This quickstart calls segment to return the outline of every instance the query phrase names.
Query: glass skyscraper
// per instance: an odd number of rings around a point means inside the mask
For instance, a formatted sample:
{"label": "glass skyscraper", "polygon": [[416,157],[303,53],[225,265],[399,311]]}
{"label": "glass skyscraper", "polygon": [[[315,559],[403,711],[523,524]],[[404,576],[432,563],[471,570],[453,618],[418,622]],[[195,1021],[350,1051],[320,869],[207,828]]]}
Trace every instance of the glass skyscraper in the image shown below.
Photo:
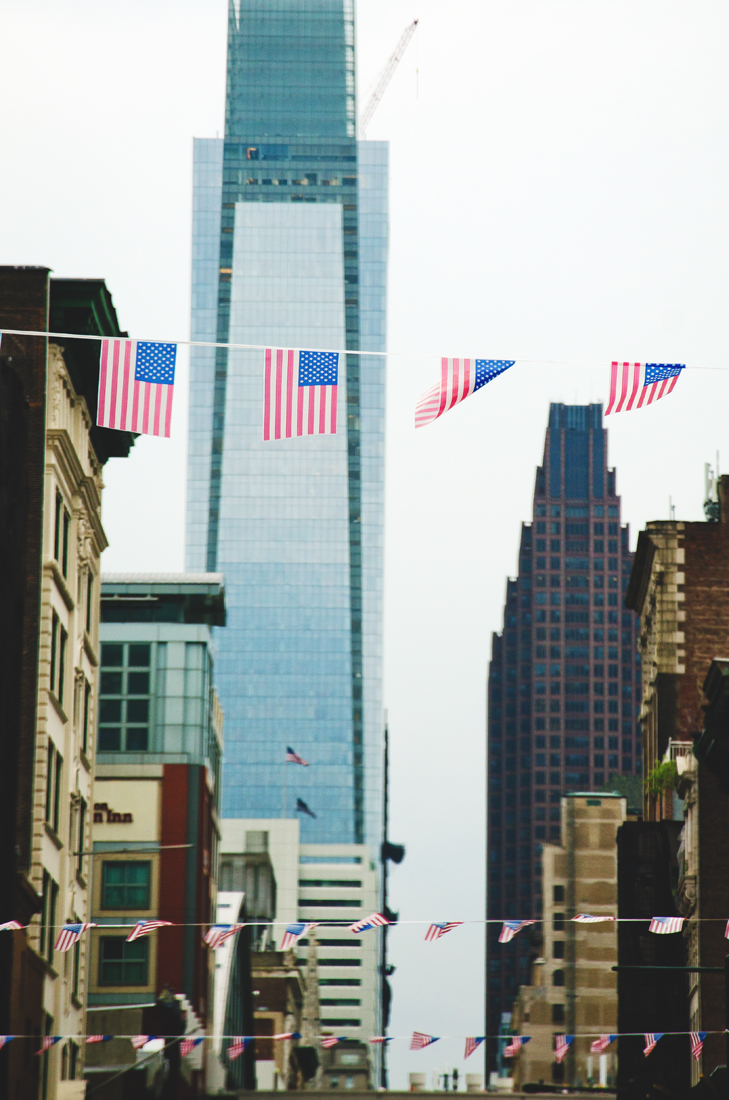
{"label": "glass skyscraper", "polygon": [[[551,404],[543,463],[537,470],[532,522],[522,524],[518,576],[508,580],[502,632],[493,635],[488,688],[488,736],[487,915],[494,923],[487,924],[487,1036],[498,1035],[502,1012],[510,1012],[519,985],[529,983],[531,959],[538,953],[538,928],[522,930],[509,944],[498,944],[501,919],[541,916],[541,855],[544,842],[560,843],[560,798],[567,791],[593,791],[621,775],[636,776],[641,770],[640,728],[637,722],[640,697],[636,615],[623,606],[632,562],[627,525],[621,525],[615,471],[607,467],[607,433],[602,426],[602,405],[570,406]],[[555,1029],[565,1022],[564,1005],[554,1004]],[[489,1060],[493,1069],[497,1043],[491,1040]]]}
{"label": "glass skyscraper", "polygon": [[[381,811],[382,655],[382,565],[385,359],[351,354],[340,358],[337,434],[263,443],[263,351],[192,348],[186,568],[225,573],[229,624],[217,632],[217,684],[225,715],[223,815],[252,818],[290,816],[299,796],[317,816],[301,818],[304,843],[379,843]],[[353,0],[230,0],[225,138],[195,140],[191,339],[298,348],[383,351],[385,346],[388,145],[356,140]],[[283,764],[287,744],[311,763],[309,768]]]}

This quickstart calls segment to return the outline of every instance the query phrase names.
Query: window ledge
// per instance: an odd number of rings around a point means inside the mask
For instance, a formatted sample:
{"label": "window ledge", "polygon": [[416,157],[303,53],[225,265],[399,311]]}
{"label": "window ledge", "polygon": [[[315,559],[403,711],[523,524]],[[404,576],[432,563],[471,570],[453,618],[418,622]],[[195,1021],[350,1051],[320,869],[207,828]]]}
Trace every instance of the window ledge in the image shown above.
{"label": "window ledge", "polygon": [[81,873],[77,871],[75,877],[77,884],[86,892],[88,885],[86,880]]}
{"label": "window ledge", "polygon": [[83,1010],[83,1003],[76,993],[71,993],[70,1000],[74,1007],[79,1010]]}
{"label": "window ledge", "polygon": [[91,638],[88,633],[89,632],[84,631],[84,638],[83,642],[85,651],[91,665],[96,668],[99,664],[99,659]]}
{"label": "window ledge", "polygon": [[47,689],[47,694],[53,706],[61,720],[64,724],[68,722],[68,717],[62,705],[54,693],[51,689]]}
{"label": "window ledge", "polygon": [[55,830],[50,823],[44,822],[45,831],[48,836],[56,847],[60,851],[63,847],[63,842]]}
{"label": "window ledge", "polygon": [[67,581],[56,561],[51,558],[46,564],[46,570],[52,575],[66,605],[69,611],[74,610],[75,602]]}
{"label": "window ledge", "polygon": [[80,760],[83,766],[88,773],[91,773],[91,764],[89,758],[83,750],[80,750],[79,755]]}

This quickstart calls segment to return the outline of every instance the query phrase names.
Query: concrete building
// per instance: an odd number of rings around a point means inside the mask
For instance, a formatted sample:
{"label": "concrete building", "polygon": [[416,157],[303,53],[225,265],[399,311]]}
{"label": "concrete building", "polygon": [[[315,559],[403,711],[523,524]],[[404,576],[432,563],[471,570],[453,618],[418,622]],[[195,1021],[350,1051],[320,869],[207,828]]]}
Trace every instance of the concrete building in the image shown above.
{"label": "concrete building", "polygon": [[[532,1037],[513,1060],[514,1090],[519,1091],[526,1084],[563,1084],[571,1088],[615,1085],[617,1066],[617,1043],[598,1056],[590,1053],[591,1038],[579,1036],[585,1033],[609,1034],[617,1032],[617,978],[611,969],[618,961],[618,942],[616,920],[618,913],[617,831],[626,820],[626,801],[621,795],[601,794],[574,793],[561,798],[562,845],[545,845],[543,855],[543,914],[541,956],[533,966],[533,985],[521,988],[512,1013],[512,1032]],[[559,1034],[577,1035],[563,1063],[554,1060],[555,1037]],[[607,918],[604,923],[585,924],[572,920],[579,912]]]}
{"label": "concrete building", "polygon": [[[247,844],[265,830],[268,836],[268,850],[275,873],[277,902],[274,944],[280,944],[286,924],[297,921],[317,923],[316,938],[321,1032],[333,1033],[343,1038],[367,1042],[370,1036],[380,1034],[379,989],[380,929],[356,935],[347,930],[347,926],[379,909],[378,876],[367,845],[336,844],[318,845],[300,843],[299,821],[288,819],[224,819],[222,823],[221,862],[221,879],[228,889],[235,889]],[[299,968],[305,971],[309,944],[307,936],[299,941],[296,956]]]}
{"label": "concrete building", "polygon": [[[212,953],[204,943],[200,928],[215,921],[219,838],[218,817],[223,720],[213,683],[212,627],[225,624],[224,581],[219,574],[111,575],[103,577],[101,608],[101,669],[93,814],[93,888],[91,950],[88,1004],[91,1015],[103,1014],[106,1029],[114,1035],[111,1007],[134,1006],[140,1011],[138,1030],[143,1033],[142,1011],[153,1006],[166,988],[183,1001],[188,1033],[205,1029],[211,1015],[213,992]],[[129,942],[125,928],[140,920],[168,920],[174,925]],[[99,1074],[106,1054],[98,1047],[90,1059],[89,1074]]]}
{"label": "concrete building", "polygon": [[[99,560],[107,542],[100,520],[103,464],[112,456],[126,457],[134,440],[128,433],[95,428],[100,346],[96,341],[67,339],[61,344],[4,333],[0,351],[0,526],[2,537],[0,719],[6,751],[0,785],[0,921],[15,920],[30,926],[26,932],[4,933],[0,947],[0,1027],[3,1033],[22,1035],[0,1056],[0,1095],[39,1096],[44,1100],[79,1096],[82,1086],[84,1047],[77,1037],[86,1033],[85,995],[89,952],[85,939],[65,954],[54,950],[61,923],[89,920],[89,849],[98,659]],[[113,336],[121,335],[111,296],[102,280],[50,280],[48,269],[1,267],[0,272],[0,327]],[[64,1035],[42,1058],[35,1058],[41,1035]]]}
{"label": "concrete building", "polygon": [[[693,749],[701,756],[700,739],[707,699],[702,690],[713,660],[729,656],[729,477],[720,477],[715,500],[707,501],[707,522],[656,521],[640,533],[626,603],[640,615],[640,650],[642,661],[642,722],[645,762],[644,817],[667,836],[665,844],[656,846],[656,856],[668,846],[680,911],[687,919],[684,931],[686,965],[723,966],[725,954],[724,919],[729,909],[729,871],[726,858],[726,837],[729,830],[729,800],[718,778],[703,760],[695,759]],[[725,1027],[723,979],[721,975],[693,974],[681,995],[687,995],[689,1025],[692,1030],[720,1031]],[[723,1035],[708,1034],[698,1063],[691,1058],[687,1043],[666,1044],[663,1052],[655,1051],[656,1065],[664,1060],[663,1081],[675,1080],[679,1070],[670,1058],[669,1044],[695,1082],[727,1062]]]}
{"label": "concrete building", "polygon": [[[568,791],[598,789],[616,775],[640,775],[643,756],[637,719],[640,692],[636,687],[636,616],[622,606],[631,565],[628,525],[622,525],[615,470],[607,465],[607,433],[602,426],[602,406],[551,405],[543,461],[536,474],[532,521],[522,525],[518,577],[508,580],[502,632],[493,636],[488,691],[487,916],[492,919],[487,938],[487,1036],[497,1036],[502,1012],[510,1010],[519,985],[526,984],[535,950],[529,930],[521,933],[508,953],[498,943],[498,919],[540,917],[543,843],[560,843],[562,796]],[[497,1043],[488,1041],[488,1068],[495,1070]]]}

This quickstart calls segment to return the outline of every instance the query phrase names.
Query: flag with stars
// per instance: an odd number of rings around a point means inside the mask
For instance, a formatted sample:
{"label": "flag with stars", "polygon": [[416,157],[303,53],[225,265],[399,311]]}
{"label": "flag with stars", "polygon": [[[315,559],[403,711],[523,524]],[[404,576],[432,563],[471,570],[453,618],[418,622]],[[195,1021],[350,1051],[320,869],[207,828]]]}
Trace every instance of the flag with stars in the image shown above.
{"label": "flag with stars", "polygon": [[0,924],[0,931],[7,930],[19,930],[25,927],[25,926],[15,920],[11,920]]}
{"label": "flag with stars", "polygon": [[503,1055],[505,1057],[514,1057],[521,1049],[524,1044],[529,1042],[531,1037],[529,1036],[514,1036],[509,1044],[504,1048]]}
{"label": "flag with stars", "polygon": [[286,750],[286,754],[285,758],[286,762],[295,763],[304,766],[309,766],[308,762],[296,752],[290,745]]}
{"label": "flag with stars", "polygon": [[392,1037],[382,1036],[376,1036],[368,1038],[371,1044],[384,1044],[392,1041]]}
{"label": "flag with stars", "polygon": [[532,920],[508,920],[503,923],[502,929],[500,933],[498,942],[503,943],[510,942],[519,931],[526,926],[535,924],[536,922]]}
{"label": "flag with stars", "polygon": [[54,950],[61,952],[66,952],[77,943],[82,934],[89,928],[97,926],[91,923],[64,923],[55,943]]}
{"label": "flag with stars", "polygon": [[177,344],[119,339],[102,340],[97,413],[97,426],[168,438],[170,434]]}
{"label": "flag with stars", "polygon": [[479,1037],[466,1037],[465,1042],[464,1060],[470,1056],[485,1039],[485,1036]]}
{"label": "flag with stars", "polygon": [[427,1034],[414,1031],[411,1039],[410,1050],[420,1050],[438,1041],[439,1037],[435,1037]]}
{"label": "flag with stars", "polygon": [[145,1046],[151,1039],[155,1038],[155,1036],[149,1035],[137,1035],[131,1037],[130,1040],[135,1050],[138,1050]]}
{"label": "flag with stars", "polygon": [[180,1053],[183,1058],[187,1056],[199,1045],[203,1043],[205,1037],[196,1037],[198,1038],[183,1039],[180,1045]]}
{"label": "flag with stars", "polygon": [[672,392],[685,366],[676,364],[613,362],[611,366],[610,399],[604,415],[632,410],[649,404]]}
{"label": "flag with stars", "polygon": [[227,1048],[227,1054],[230,1061],[234,1060],[238,1058],[252,1041],[252,1037],[241,1036],[234,1039],[233,1043]]}
{"label": "flag with stars", "polygon": [[681,932],[685,917],[653,917],[650,922],[649,931],[653,933],[662,934],[672,934]]}
{"label": "flag with stars", "polygon": [[234,924],[217,924],[210,927],[204,937],[204,941],[211,949],[217,949],[231,937],[235,935],[244,925],[240,923]]}
{"label": "flag with stars", "polygon": [[295,922],[287,925],[284,932],[281,943],[281,950],[286,950],[291,948],[296,945],[300,938],[310,930],[318,926],[316,923]]}
{"label": "flag with stars", "polygon": [[432,941],[436,940],[450,931],[462,925],[463,922],[436,922],[431,924],[426,932],[425,937],[425,941]]}
{"label": "flag with stars", "polygon": [[109,1035],[88,1035],[85,1040],[86,1044],[92,1044],[109,1041],[115,1036]]}
{"label": "flag with stars", "polygon": [[11,1035],[0,1035],[0,1051],[6,1043],[12,1041],[15,1036]]}
{"label": "flag with stars", "polygon": [[611,1043],[619,1037],[614,1034],[612,1035],[602,1035],[591,1043],[590,1049],[591,1053],[603,1053]]}
{"label": "flag with stars", "polygon": [[557,1035],[555,1038],[555,1060],[559,1063],[561,1063],[566,1055],[568,1050],[574,1039],[574,1035]]}
{"label": "flag with stars", "polygon": [[321,1036],[320,1039],[321,1046],[324,1048],[330,1048],[339,1043],[339,1039],[334,1036]]}
{"label": "flag with stars", "polygon": [[415,428],[429,424],[514,365],[515,361],[498,361],[478,359],[459,359],[441,358],[441,379],[420,397],[415,409]]}
{"label": "flag with stars", "polygon": [[53,1046],[61,1040],[64,1036],[54,1036],[50,1035],[42,1037],[42,1044],[41,1049],[35,1052],[37,1055],[41,1055],[45,1053]]}
{"label": "flag with stars", "polygon": [[690,1035],[691,1049],[692,1055],[695,1061],[697,1062],[701,1055],[705,1038],[706,1038],[707,1032],[691,1032]]}
{"label": "flag with stars", "polygon": [[647,1057],[653,1050],[664,1033],[645,1033],[644,1035],[645,1045],[643,1053]]}
{"label": "flag with stars", "polygon": [[337,409],[339,353],[294,349],[266,348],[264,354],[263,440],[267,441],[318,434],[337,434]]}
{"label": "flag with stars", "polygon": [[382,927],[390,923],[386,917],[379,913],[373,913],[368,917],[349,926],[349,930],[354,933],[360,933],[364,931],[370,930],[376,927]]}

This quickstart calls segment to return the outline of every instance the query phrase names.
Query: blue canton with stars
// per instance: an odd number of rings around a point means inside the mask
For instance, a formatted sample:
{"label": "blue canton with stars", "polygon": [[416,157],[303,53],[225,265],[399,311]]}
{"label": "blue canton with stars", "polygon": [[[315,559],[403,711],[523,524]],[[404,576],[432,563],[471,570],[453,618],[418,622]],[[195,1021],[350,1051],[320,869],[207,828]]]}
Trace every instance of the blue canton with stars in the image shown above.
{"label": "blue canton with stars", "polygon": [[473,392],[475,392],[496,377],[514,365],[515,361],[505,361],[475,360],[476,374],[475,383]]}
{"label": "blue canton with stars", "polygon": [[645,364],[645,376],[644,387],[659,381],[678,376],[685,367],[685,365],[669,364]]}
{"label": "blue canton with stars", "polygon": [[338,365],[339,353],[331,352],[308,351],[302,350],[299,354],[299,363],[298,386],[307,386],[338,385]]}
{"label": "blue canton with stars", "polygon": [[177,345],[173,343],[146,342],[138,341],[136,350],[135,381],[140,382],[173,385],[174,381]]}

